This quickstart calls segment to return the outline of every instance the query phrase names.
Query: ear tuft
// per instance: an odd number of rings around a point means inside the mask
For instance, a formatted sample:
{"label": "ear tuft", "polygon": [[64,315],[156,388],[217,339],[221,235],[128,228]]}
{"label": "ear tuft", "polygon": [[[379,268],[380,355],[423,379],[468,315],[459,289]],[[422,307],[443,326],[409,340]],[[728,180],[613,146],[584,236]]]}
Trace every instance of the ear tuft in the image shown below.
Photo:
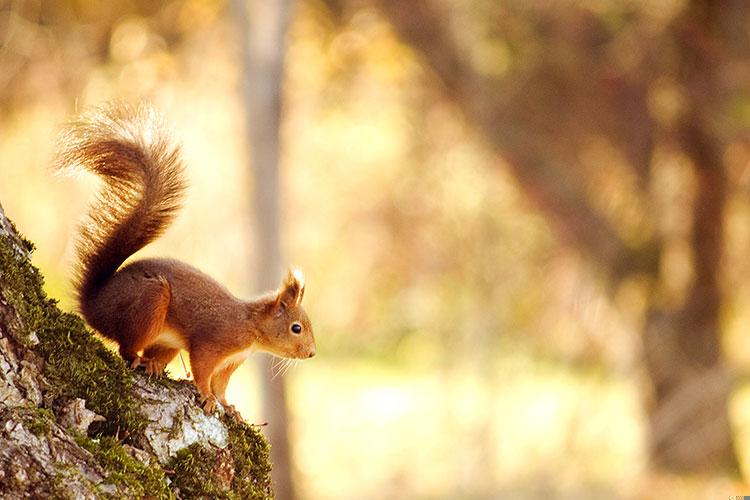
{"label": "ear tuft", "polygon": [[299,268],[293,267],[295,268],[290,268],[289,273],[290,276],[295,280],[296,280],[300,288],[300,289],[304,290],[305,284],[305,280],[304,276],[302,272]]}
{"label": "ear tuft", "polygon": [[303,295],[304,295],[305,283],[304,277],[301,271],[297,268],[290,268],[279,292],[278,301],[289,307],[295,307],[300,305]]}

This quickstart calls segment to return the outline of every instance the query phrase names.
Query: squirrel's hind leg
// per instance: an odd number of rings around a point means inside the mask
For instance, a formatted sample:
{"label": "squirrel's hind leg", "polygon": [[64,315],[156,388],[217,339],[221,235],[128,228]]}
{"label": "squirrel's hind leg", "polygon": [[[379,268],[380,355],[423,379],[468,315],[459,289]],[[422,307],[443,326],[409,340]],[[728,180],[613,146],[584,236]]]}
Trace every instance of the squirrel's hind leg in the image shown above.
{"label": "squirrel's hind leg", "polygon": [[152,375],[158,375],[163,373],[168,363],[179,353],[179,349],[174,348],[158,344],[154,344],[145,349],[141,360],[145,365],[147,374]]}
{"label": "squirrel's hind leg", "polygon": [[151,361],[144,352],[144,357],[138,356],[139,352],[149,347],[158,336],[163,327],[171,297],[171,288],[167,280],[160,276],[152,278],[147,276],[143,287],[134,301],[129,308],[130,313],[120,326],[121,330],[119,337],[119,352],[124,359],[131,364],[131,368],[137,368],[141,363],[146,364]]}

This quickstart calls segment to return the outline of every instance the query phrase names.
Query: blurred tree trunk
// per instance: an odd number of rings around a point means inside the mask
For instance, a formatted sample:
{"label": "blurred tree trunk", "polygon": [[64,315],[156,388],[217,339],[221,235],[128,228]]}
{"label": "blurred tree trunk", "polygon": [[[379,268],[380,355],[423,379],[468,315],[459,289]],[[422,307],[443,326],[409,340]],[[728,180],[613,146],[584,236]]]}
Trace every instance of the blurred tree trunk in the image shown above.
{"label": "blurred tree trunk", "polygon": [[[285,36],[291,13],[292,0],[272,1],[252,0],[248,3],[244,0],[233,0],[233,13],[236,17],[242,53],[243,71],[243,91],[245,99],[248,139],[254,176],[255,221],[257,261],[254,267],[258,274],[253,277],[259,292],[277,288],[282,276],[279,219],[279,174],[280,130],[283,66],[285,50]],[[263,410],[268,423],[267,431],[271,446],[272,473],[275,496],[280,500],[295,499],[288,436],[288,415],[283,376],[268,378],[274,358],[266,356],[262,359]]]}
{"label": "blurred tree trunk", "polygon": [[693,281],[681,308],[674,310],[651,309],[644,332],[645,361],[654,387],[654,401],[649,410],[651,455],[655,464],[674,469],[693,471],[717,468],[736,470],[738,466],[733,450],[727,408],[731,385],[731,379],[721,363],[720,314],[722,298],[719,281],[723,244],[724,210],[727,194],[727,179],[722,157],[723,146],[717,128],[723,93],[719,83],[718,68],[723,61],[717,32],[720,22],[718,9],[724,8],[713,1],[691,1],[682,19],[673,27],[676,45],[680,47],[680,75],[689,105],[677,126],[676,134],[679,145],[691,162],[696,182],[696,191],[692,214]]}
{"label": "blurred tree trunk", "polygon": [[[563,242],[575,245],[605,271],[614,290],[628,277],[636,275],[647,277],[653,289],[643,332],[645,362],[654,392],[648,404],[651,460],[657,467],[678,471],[737,470],[727,407],[732,384],[721,359],[719,265],[723,249],[723,212],[727,189],[722,154],[725,145],[716,130],[723,95],[716,72],[722,60],[717,21],[720,5],[706,1],[694,1],[657,42],[676,52],[681,68],[676,79],[686,94],[680,121],[669,134],[676,136],[675,144],[691,162],[696,180],[692,220],[693,280],[683,301],[678,307],[664,308],[656,298],[664,288],[660,262],[666,247],[657,229],[645,231],[639,244],[624,240],[616,226],[593,206],[582,180],[576,138],[604,135],[623,152],[640,181],[638,196],[643,200],[645,214],[655,217],[653,195],[647,190],[654,146],[659,136],[648,106],[649,89],[662,71],[647,54],[633,70],[623,70],[611,64],[605,52],[598,53],[605,32],[598,20],[584,11],[569,24],[583,33],[566,31],[566,19],[544,18],[545,33],[557,34],[535,67],[519,75],[488,76],[477,71],[466,53],[452,37],[447,16],[430,1],[375,0],[400,37],[417,51],[439,80],[445,92],[508,165],[523,190],[550,222]],[[564,63],[554,57],[561,45]],[[658,44],[651,55],[658,59]],[[566,65],[577,64],[572,72]]]}

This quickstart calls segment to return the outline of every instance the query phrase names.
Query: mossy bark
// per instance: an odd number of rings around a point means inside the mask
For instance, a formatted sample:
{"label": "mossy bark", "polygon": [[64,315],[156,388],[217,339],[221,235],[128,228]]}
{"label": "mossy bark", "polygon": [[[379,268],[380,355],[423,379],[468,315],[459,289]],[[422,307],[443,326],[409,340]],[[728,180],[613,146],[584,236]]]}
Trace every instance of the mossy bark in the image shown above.
{"label": "mossy bark", "polygon": [[197,393],[191,383],[149,377],[129,370],[122,360],[86,329],[79,316],[63,312],[44,294],[42,275],[29,263],[33,245],[19,236],[0,205],[0,498],[272,498],[267,440],[255,429],[235,422],[225,414],[205,415],[196,403]]}

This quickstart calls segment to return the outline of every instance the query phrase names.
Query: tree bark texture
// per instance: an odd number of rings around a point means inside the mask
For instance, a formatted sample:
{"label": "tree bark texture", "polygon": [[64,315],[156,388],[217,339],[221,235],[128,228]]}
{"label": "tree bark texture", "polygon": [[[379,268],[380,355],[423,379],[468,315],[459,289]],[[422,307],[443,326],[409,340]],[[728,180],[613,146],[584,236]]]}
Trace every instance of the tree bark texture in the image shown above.
{"label": "tree bark texture", "polygon": [[142,375],[127,368],[122,360],[87,330],[78,316],[62,312],[43,292],[40,272],[30,264],[31,244],[23,240],[0,208],[0,498],[272,498],[267,443],[259,432],[222,414],[205,415],[197,403],[198,394],[192,383]]}

